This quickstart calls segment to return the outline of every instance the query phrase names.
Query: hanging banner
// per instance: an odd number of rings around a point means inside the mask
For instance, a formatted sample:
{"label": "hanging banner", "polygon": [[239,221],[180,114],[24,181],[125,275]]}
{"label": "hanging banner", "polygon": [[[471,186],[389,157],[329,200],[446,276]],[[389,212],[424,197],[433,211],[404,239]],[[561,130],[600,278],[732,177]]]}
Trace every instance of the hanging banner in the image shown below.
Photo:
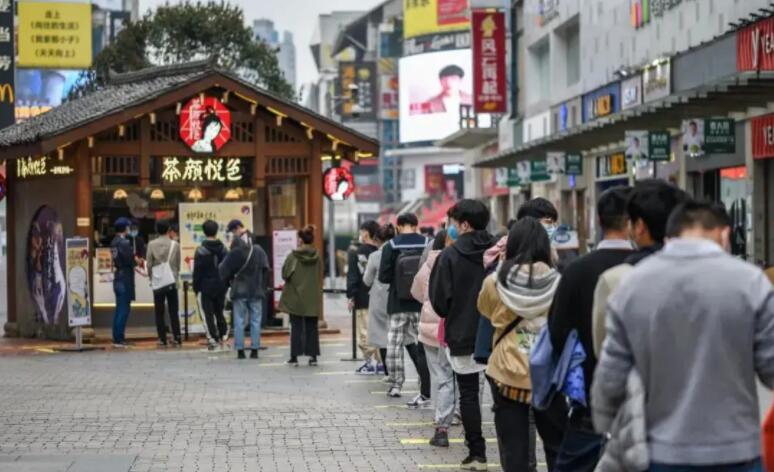
{"label": "hanging banner", "polygon": [[474,110],[478,113],[505,113],[507,109],[506,76],[507,72],[506,66],[505,17],[504,12],[487,10],[474,10],[472,14],[473,49],[474,95]]}
{"label": "hanging banner", "polygon": [[652,161],[669,161],[671,156],[671,136],[669,131],[651,131],[648,136],[649,144],[649,153],[648,158]]}
{"label": "hanging banner", "polygon": [[25,1],[18,3],[18,66],[23,67],[65,69],[85,69],[91,67],[93,54],[92,47],[92,3],[78,3]]}
{"label": "hanging banner", "polygon": [[711,118],[704,121],[704,150],[708,153],[734,153],[736,150],[736,143],[735,136],[736,124],[734,119],[724,118]]}
{"label": "hanging banner", "polygon": [[547,167],[547,171],[549,175],[563,175],[566,169],[565,154],[561,152],[549,152],[546,157]]}
{"label": "hanging banner", "polygon": [[758,159],[765,159],[774,157],[774,113],[762,116],[756,117],[751,120],[752,134],[752,150],[753,158]]}
{"label": "hanging banner", "polygon": [[565,157],[565,175],[583,175],[583,159],[581,153],[567,153]]}
{"label": "hanging banner", "polygon": [[14,59],[15,55],[14,42],[14,12],[13,7],[15,2],[6,0],[7,1],[0,1],[0,130],[15,123],[15,72]]}
{"label": "hanging banner", "polygon": [[530,182],[536,182],[547,181],[551,179],[551,176],[548,171],[547,160],[534,160],[530,162]]}
{"label": "hanging banner", "polygon": [[626,149],[625,154],[628,159],[632,159],[639,160],[648,158],[649,146],[648,131],[625,131]]}
{"label": "hanging banner", "polygon": [[67,291],[68,326],[71,327],[91,325],[91,309],[88,267],[90,263],[89,240],[85,238],[70,238],[65,241]]}
{"label": "hanging banner", "polygon": [[[273,231],[272,244],[272,251],[273,285],[276,289],[284,286],[284,282],[282,278],[282,270],[286,259],[290,253],[298,247],[298,240],[297,231],[293,230],[283,230],[279,231]],[[281,295],[281,290],[274,290],[274,301],[276,307],[278,303]]]}
{"label": "hanging banner", "polygon": [[229,109],[224,106],[218,98],[202,95],[192,99],[185,104],[180,113],[179,126],[180,137],[194,152],[203,153],[212,153],[221,149],[231,138],[231,117]]}
{"label": "hanging banner", "polygon": [[518,169],[516,167],[512,167],[507,169],[507,187],[512,188],[517,187],[521,185],[521,180],[518,173]]}

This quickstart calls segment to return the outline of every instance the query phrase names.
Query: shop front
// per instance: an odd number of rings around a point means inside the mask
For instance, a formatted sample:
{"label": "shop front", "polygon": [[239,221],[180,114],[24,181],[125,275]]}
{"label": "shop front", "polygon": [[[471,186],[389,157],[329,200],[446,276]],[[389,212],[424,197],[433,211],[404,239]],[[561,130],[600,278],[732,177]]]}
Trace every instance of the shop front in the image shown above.
{"label": "shop front", "polygon": [[[114,235],[113,224],[118,217],[128,217],[134,224],[130,236],[138,256],[143,258],[143,247],[155,237],[155,221],[167,219],[177,226],[182,252],[181,279],[190,279],[195,248],[202,241],[201,224],[208,218],[219,222],[222,230],[231,218],[241,219],[268,253],[272,264],[279,267],[292,244],[294,232],[308,223],[317,226],[316,249],[323,251],[323,193],[322,160],[357,162],[378,152],[378,142],[290,102],[278,98],[231,74],[202,62],[153,69],[115,76],[103,89],[0,132],[0,158],[8,161],[8,272],[9,318],[5,333],[56,338],[69,337],[65,299],[71,284],[65,273],[64,240],[84,237],[89,243],[90,270],[88,297],[93,314],[92,324],[98,334],[110,326],[113,312],[112,263],[109,246]],[[146,271],[139,266],[135,274],[137,293],[129,323],[130,328],[153,327],[152,296]],[[181,303],[182,313],[195,333],[201,322],[192,293]]]}

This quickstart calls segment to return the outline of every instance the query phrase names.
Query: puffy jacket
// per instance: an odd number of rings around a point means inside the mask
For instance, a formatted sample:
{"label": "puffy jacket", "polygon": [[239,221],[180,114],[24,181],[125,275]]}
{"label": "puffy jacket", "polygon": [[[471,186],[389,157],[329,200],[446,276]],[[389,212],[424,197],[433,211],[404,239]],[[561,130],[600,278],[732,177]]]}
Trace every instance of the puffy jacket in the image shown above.
{"label": "puffy jacket", "polygon": [[430,274],[435,263],[441,252],[440,250],[432,250],[428,255],[426,262],[422,265],[419,271],[415,277],[411,289],[411,293],[414,298],[422,304],[419,326],[419,341],[432,347],[439,347],[438,337],[437,336],[439,324],[441,320],[433,309],[428,296],[428,287]]}
{"label": "puffy jacket", "polygon": [[321,310],[321,298],[320,293],[322,286],[320,278],[321,270],[321,263],[319,255],[314,247],[309,245],[305,245],[290,254],[285,261],[282,271],[282,277],[285,283],[281,296],[279,306],[280,310],[289,314],[308,317],[319,317]]}
{"label": "puffy jacket", "polygon": [[[265,298],[269,272],[268,257],[262,248],[253,242],[252,235],[248,233],[244,238],[236,238],[232,244],[231,248],[226,257],[219,265],[220,278],[231,287],[231,300],[245,299],[254,300]],[[251,244],[253,248],[251,254],[250,249]]]}

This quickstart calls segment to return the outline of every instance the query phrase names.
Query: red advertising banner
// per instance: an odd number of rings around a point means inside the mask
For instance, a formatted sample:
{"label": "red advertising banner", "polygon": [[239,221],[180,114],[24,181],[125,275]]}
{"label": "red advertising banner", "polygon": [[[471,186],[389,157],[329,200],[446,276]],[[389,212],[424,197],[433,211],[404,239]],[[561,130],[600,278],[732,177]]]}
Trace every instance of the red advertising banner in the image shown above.
{"label": "red advertising banner", "polygon": [[770,114],[751,119],[752,127],[752,150],[754,159],[774,158],[774,114]]}
{"label": "red advertising banner", "polygon": [[473,59],[474,109],[476,113],[505,113],[507,109],[506,70],[505,17],[504,12],[492,10],[473,10],[472,15]]}
{"label": "red advertising banner", "polygon": [[774,70],[774,16],[757,22],[738,31],[737,34],[737,71]]}

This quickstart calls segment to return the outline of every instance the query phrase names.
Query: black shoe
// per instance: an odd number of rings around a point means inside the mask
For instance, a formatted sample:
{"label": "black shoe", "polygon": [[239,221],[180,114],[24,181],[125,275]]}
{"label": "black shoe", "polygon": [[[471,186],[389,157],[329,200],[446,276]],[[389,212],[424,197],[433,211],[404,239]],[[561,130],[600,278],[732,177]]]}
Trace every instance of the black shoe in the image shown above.
{"label": "black shoe", "polygon": [[462,461],[461,466],[461,470],[476,471],[487,471],[487,463],[486,458],[471,455]]}
{"label": "black shoe", "polygon": [[244,350],[238,350],[237,353],[238,353],[237,358],[240,359],[244,359],[246,358]]}
{"label": "black shoe", "polygon": [[429,443],[431,446],[448,448],[449,444],[448,433],[446,429],[436,428],[434,435],[430,440]]}
{"label": "black shoe", "polygon": [[252,349],[251,351],[250,358],[253,359],[258,359],[258,350],[256,349]]}
{"label": "black shoe", "polygon": [[310,366],[316,366],[318,365],[318,361],[317,361],[316,357],[313,357],[309,359],[308,364]]}
{"label": "black shoe", "polygon": [[298,362],[297,358],[292,358],[287,361],[286,362],[287,365],[294,367],[298,367]]}
{"label": "black shoe", "polygon": [[172,341],[172,347],[178,348],[182,346],[182,344],[181,340],[177,339],[176,339]]}
{"label": "black shoe", "polygon": [[160,348],[167,348],[167,344],[166,340],[160,340],[157,342],[157,346]]}

